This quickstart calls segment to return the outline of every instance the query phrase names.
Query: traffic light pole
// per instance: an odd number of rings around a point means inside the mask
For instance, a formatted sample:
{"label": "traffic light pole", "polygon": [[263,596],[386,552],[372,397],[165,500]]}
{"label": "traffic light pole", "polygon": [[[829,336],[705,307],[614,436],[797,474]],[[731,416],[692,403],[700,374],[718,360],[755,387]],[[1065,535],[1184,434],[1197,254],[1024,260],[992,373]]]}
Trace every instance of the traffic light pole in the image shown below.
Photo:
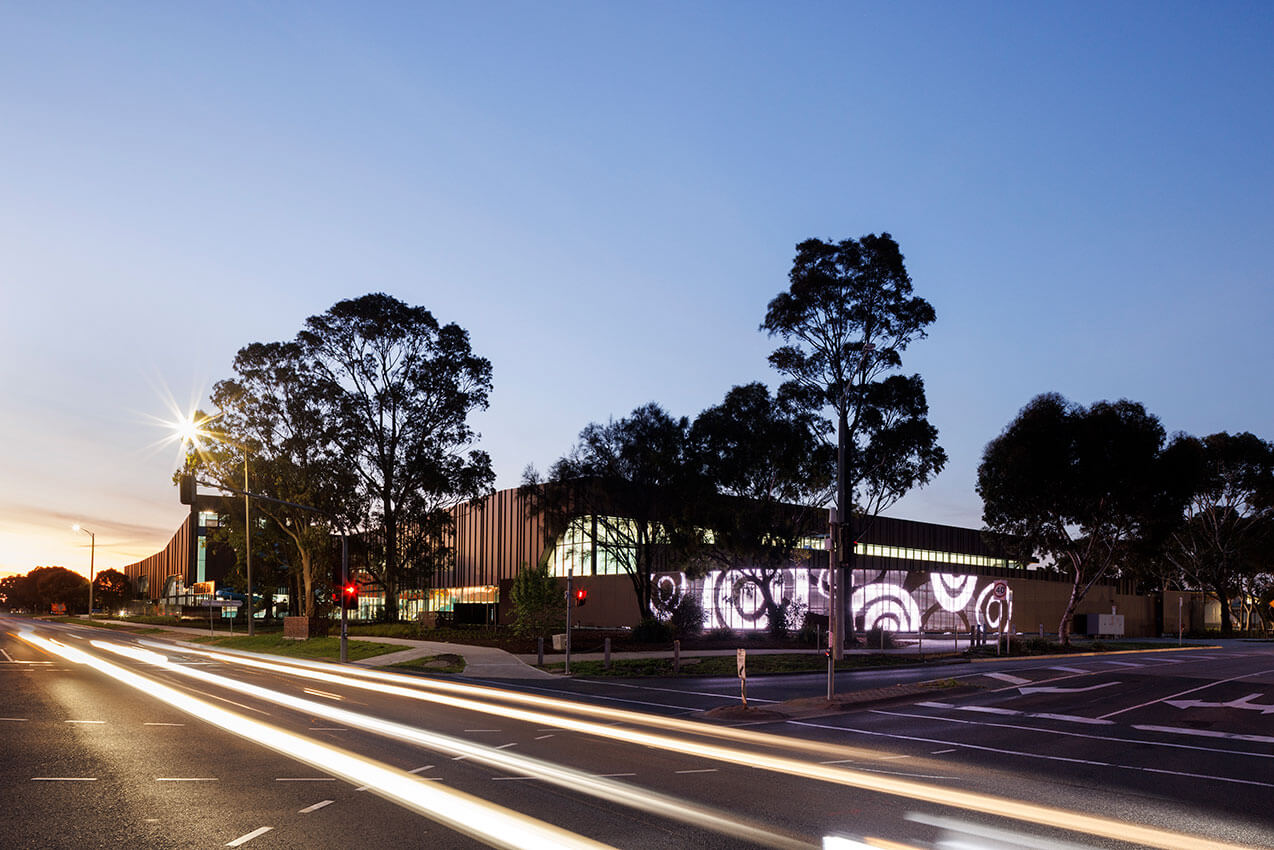
{"label": "traffic light pole", "polygon": [[566,598],[566,626],[565,649],[565,661],[564,674],[570,676],[570,670],[572,611],[574,600],[572,585],[573,581],[573,567],[568,567]]}
{"label": "traffic light pole", "polygon": [[348,559],[348,532],[342,532],[342,558],[341,573],[342,577],[340,594],[341,598],[340,637],[340,660],[343,664],[348,661],[348,617],[346,588],[349,582]]}

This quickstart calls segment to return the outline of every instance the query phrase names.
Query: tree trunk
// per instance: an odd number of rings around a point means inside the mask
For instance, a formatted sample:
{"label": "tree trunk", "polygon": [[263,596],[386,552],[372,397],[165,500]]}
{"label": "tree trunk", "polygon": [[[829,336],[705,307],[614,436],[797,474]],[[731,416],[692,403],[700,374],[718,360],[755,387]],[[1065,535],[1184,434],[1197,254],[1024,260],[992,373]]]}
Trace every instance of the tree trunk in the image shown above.
{"label": "tree trunk", "polygon": [[312,557],[307,548],[299,550],[301,565],[301,573],[299,582],[302,590],[302,615],[308,618],[315,617],[315,603],[313,589]]}
{"label": "tree trunk", "polygon": [[1072,590],[1058,628],[1059,642],[1064,646],[1070,646],[1071,627],[1079,599],[1078,597],[1081,578],[1080,570],[1075,570]]}
{"label": "tree trunk", "polygon": [[1230,596],[1222,586],[1216,585],[1214,588],[1214,592],[1220,605],[1221,631],[1222,636],[1233,635],[1233,625],[1230,606]]}

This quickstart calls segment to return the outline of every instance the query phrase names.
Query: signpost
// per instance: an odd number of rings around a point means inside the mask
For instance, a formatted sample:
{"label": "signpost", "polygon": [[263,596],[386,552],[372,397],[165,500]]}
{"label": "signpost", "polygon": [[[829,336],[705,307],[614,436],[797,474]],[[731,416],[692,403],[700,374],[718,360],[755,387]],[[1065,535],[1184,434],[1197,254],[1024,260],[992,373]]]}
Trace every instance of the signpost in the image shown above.
{"label": "signpost", "polygon": [[737,673],[741,683],[741,690],[742,704],[743,708],[747,709],[746,690],[747,675],[746,672],[746,650],[742,648],[736,649]]}
{"label": "signpost", "polygon": [[1007,607],[1010,594],[1008,583],[1003,580],[996,580],[993,585],[992,590],[992,597],[1000,602],[1001,610],[999,634],[997,640],[997,656],[1001,655],[1001,645],[1003,642],[1003,637],[1008,618],[1008,611]]}
{"label": "signpost", "polygon": [[214,630],[213,609],[221,609],[221,616],[224,618],[233,618],[236,614],[238,609],[241,605],[240,601],[211,598],[202,600],[200,604],[209,608],[209,619],[210,635]]}

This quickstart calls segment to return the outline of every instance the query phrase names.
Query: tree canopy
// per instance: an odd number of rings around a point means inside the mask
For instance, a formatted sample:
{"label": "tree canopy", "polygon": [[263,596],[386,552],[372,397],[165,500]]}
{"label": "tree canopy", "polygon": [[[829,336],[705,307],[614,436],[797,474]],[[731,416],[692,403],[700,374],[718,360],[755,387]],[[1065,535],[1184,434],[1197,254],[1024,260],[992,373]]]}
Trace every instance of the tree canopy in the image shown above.
{"label": "tree canopy", "polygon": [[822,507],[830,496],[835,473],[835,450],[823,439],[828,424],[788,390],[773,398],[762,383],[733,387],[719,405],[706,409],[695,420],[689,433],[698,470],[717,497],[705,499],[699,507],[698,520],[711,531],[711,545],[704,548],[706,558],[723,569],[737,570],[759,590],[772,632],[785,632],[791,619],[784,600],[775,596],[773,585],[776,578],[800,556],[803,541],[826,530],[826,516]]}
{"label": "tree canopy", "polygon": [[1185,458],[1190,482],[1188,500],[1161,553],[1187,583],[1206,589],[1220,604],[1222,634],[1232,632],[1231,600],[1260,597],[1266,582],[1259,577],[1274,570],[1267,553],[1274,544],[1274,445],[1249,433],[1232,434],[1221,432],[1201,438],[1183,435],[1174,440],[1172,448]]}
{"label": "tree canopy", "polygon": [[1175,455],[1164,453],[1165,431],[1157,418],[1133,401],[1099,402],[1086,409],[1052,392],[1032,399],[998,437],[986,446],[978,472],[977,491],[984,501],[983,521],[1008,549],[1016,548],[1019,555],[1042,555],[1071,576],[1072,590],[1058,629],[1060,641],[1069,643],[1070,625],[1077,607],[1094,584],[1117,573],[1121,563],[1180,510],[1186,496],[1183,483],[1175,473]]}
{"label": "tree canopy", "polygon": [[931,304],[915,295],[899,246],[887,232],[834,242],[812,239],[800,243],[789,275],[790,287],[770,301],[761,329],[784,342],[769,357],[771,365],[789,378],[790,391],[801,390],[818,409],[830,408],[834,413],[838,447],[836,500],[842,524],[836,550],[847,581],[852,574],[852,542],[863,529],[857,526],[890,506],[910,490],[926,483],[946,466],[946,454],[937,442],[937,430],[928,421],[923,379],[895,374],[902,366],[901,353],[915,340],[922,339],[937,316]]}

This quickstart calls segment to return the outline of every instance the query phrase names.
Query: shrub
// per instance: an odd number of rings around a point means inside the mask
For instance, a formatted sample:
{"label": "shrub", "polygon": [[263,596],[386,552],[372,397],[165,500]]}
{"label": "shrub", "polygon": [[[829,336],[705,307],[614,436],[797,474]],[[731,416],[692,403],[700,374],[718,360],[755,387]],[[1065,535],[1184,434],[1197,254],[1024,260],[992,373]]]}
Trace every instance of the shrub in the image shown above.
{"label": "shrub", "polygon": [[673,628],[670,624],[652,617],[646,617],[634,628],[632,634],[635,641],[643,643],[665,643],[673,639]]}
{"label": "shrub", "polygon": [[556,630],[564,628],[566,603],[557,580],[551,576],[547,561],[532,568],[524,565],[514,578],[510,592],[514,616],[513,631],[520,636],[546,636]]}
{"label": "shrub", "polygon": [[668,622],[678,636],[687,636],[701,634],[706,614],[698,598],[686,595],[681,597],[669,612]]}
{"label": "shrub", "polygon": [[893,633],[882,629],[879,627],[874,627],[864,633],[865,644],[865,648],[870,649],[891,649],[896,647],[893,637]]}
{"label": "shrub", "polygon": [[737,636],[733,630],[727,627],[715,627],[707,633],[707,637],[712,640],[725,642],[737,640]]}

